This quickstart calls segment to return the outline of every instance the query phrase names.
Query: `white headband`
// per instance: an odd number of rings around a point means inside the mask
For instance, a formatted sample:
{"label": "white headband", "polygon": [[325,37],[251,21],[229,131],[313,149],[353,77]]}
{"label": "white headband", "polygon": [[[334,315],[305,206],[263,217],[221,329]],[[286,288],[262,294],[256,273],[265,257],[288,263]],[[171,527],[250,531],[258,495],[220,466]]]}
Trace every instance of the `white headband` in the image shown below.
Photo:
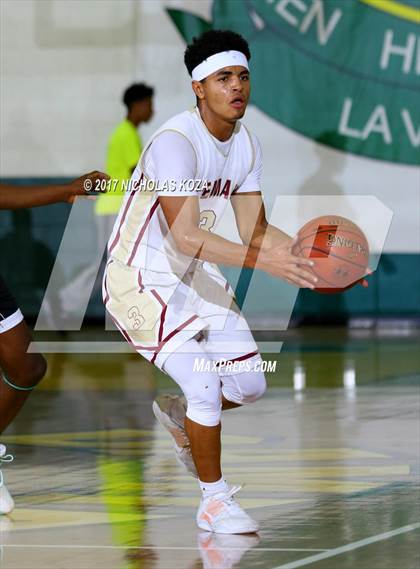
{"label": "white headband", "polygon": [[192,80],[200,81],[218,70],[228,66],[239,65],[244,67],[249,70],[248,61],[245,55],[241,52],[233,50],[220,52],[209,57],[195,67],[192,71]]}

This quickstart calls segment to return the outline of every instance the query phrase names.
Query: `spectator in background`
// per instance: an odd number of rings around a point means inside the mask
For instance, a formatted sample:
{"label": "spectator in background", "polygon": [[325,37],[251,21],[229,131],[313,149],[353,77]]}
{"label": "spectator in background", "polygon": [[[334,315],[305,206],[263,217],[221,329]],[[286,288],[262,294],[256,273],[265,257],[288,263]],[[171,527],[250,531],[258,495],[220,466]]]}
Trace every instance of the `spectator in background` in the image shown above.
{"label": "spectator in background", "polygon": [[122,202],[123,194],[121,187],[123,180],[129,180],[136,166],[142,151],[142,142],[137,128],[144,122],[148,122],[153,114],[153,99],[154,89],[143,83],[137,83],[130,86],[124,91],[123,102],[127,109],[126,117],[114,130],[109,138],[106,161],[106,172],[112,180],[119,180],[117,186],[111,185],[111,190],[107,195],[103,194],[96,200],[95,209],[98,225],[98,238],[99,244],[105,243],[108,239],[111,232]]}
{"label": "spectator in background", "polygon": [[[153,114],[153,101],[154,89],[144,83],[137,83],[130,86],[125,90],[122,100],[127,109],[126,118],[118,124],[111,134],[108,143],[106,161],[106,172],[110,178],[110,184],[107,188],[107,195],[101,193],[96,199],[94,208],[96,225],[96,250],[94,256],[86,267],[74,275],[71,281],[60,289],[60,296],[63,320],[75,313],[86,295],[90,297],[101,290],[102,277],[106,262],[105,247],[111,233],[124,197],[124,189],[121,182],[130,180],[142,152],[142,142],[137,128],[142,124],[149,121]],[[113,180],[118,180],[117,185]]]}

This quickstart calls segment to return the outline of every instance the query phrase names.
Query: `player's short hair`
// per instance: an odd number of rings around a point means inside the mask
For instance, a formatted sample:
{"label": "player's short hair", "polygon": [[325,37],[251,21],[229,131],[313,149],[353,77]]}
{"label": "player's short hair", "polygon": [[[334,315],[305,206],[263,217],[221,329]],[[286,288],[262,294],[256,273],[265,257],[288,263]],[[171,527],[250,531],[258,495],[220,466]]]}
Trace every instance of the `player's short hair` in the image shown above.
{"label": "player's short hair", "polygon": [[198,37],[194,37],[192,42],[186,48],[184,56],[184,62],[191,77],[192,70],[210,56],[220,52],[234,50],[243,53],[248,60],[250,60],[251,55],[247,41],[241,35],[229,30],[209,30]]}
{"label": "player's short hair", "polygon": [[123,98],[123,102],[125,106],[129,109],[132,103],[146,99],[152,97],[154,93],[154,89],[146,84],[144,83],[137,83],[130,86],[124,91]]}

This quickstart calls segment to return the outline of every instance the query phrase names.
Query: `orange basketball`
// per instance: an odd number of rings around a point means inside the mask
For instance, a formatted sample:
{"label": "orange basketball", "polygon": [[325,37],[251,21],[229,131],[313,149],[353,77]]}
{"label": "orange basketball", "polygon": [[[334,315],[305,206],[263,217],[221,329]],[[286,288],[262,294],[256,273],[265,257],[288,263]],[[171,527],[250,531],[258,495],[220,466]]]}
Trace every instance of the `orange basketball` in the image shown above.
{"label": "orange basketball", "polygon": [[308,222],[299,230],[297,240],[293,248],[293,254],[309,258],[315,262],[312,270],[318,278],[317,286],[314,290],[321,293],[331,294],[341,292],[350,288],[366,275],[369,259],[369,245],[366,237],[360,227],[347,218],[334,215],[329,215],[316,218]]}

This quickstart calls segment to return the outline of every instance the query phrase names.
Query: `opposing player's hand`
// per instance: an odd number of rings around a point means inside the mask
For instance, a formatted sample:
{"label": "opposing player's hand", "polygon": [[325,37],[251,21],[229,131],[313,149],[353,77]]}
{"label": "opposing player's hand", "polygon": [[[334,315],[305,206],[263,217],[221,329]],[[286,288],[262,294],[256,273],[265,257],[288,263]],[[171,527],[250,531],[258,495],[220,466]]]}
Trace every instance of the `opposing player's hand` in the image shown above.
{"label": "opposing player's hand", "polygon": [[306,258],[297,256],[292,253],[292,248],[296,240],[291,240],[282,245],[260,252],[257,263],[257,267],[272,275],[301,288],[307,288],[314,289],[318,279],[310,269],[314,266],[314,262]]}
{"label": "opposing player's hand", "polygon": [[98,182],[102,180],[108,180],[110,179],[108,175],[99,171],[93,171],[74,180],[67,185],[67,188],[69,193],[68,202],[72,204],[77,196],[83,196],[89,199],[95,199],[95,196],[89,194],[90,191],[100,190],[101,191],[105,191]]}

